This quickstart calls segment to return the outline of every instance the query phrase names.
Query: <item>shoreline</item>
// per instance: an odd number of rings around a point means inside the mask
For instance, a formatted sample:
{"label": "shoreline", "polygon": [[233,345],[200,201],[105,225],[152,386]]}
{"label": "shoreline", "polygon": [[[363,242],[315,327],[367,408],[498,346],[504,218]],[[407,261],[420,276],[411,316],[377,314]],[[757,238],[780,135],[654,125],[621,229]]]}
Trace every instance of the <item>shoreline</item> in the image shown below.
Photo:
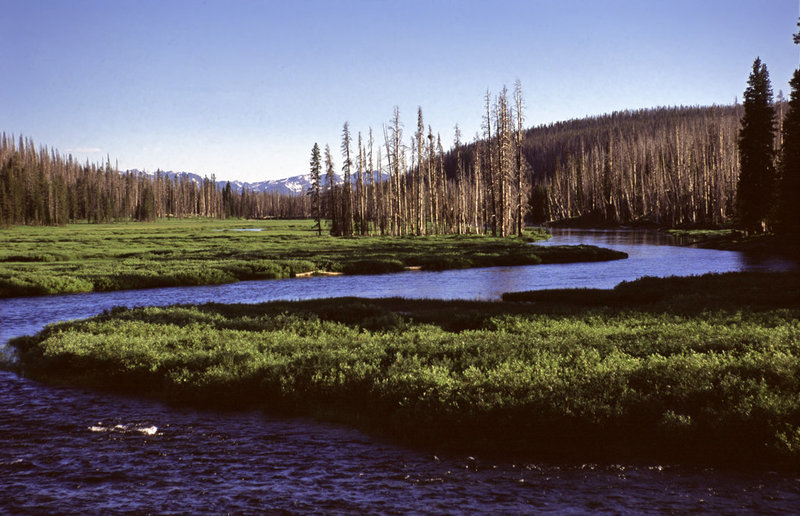
{"label": "shoreline", "polygon": [[[88,320],[60,323],[9,343],[20,351],[19,372],[38,380],[152,397],[179,404],[234,409],[247,407],[344,423],[418,447],[608,461],[642,458],[752,468],[795,469],[800,457],[800,354],[796,346],[800,313],[800,273],[731,273],[690,278],[645,278],[607,290],[544,291],[526,302],[492,302],[346,298],[251,305],[188,305],[159,308],[116,309]],[[776,296],[775,285],[787,290]]]}
{"label": "shoreline", "polygon": [[624,259],[627,254],[591,246],[533,246],[528,243],[547,237],[542,231],[528,232],[524,238],[477,235],[443,235],[437,236],[344,238],[315,235],[311,221],[197,221],[92,225],[73,225],[62,228],[40,227],[17,227],[0,230],[0,237],[10,244],[0,252],[0,298],[22,297],[163,287],[217,285],[250,280],[279,279],[317,275],[378,274],[411,270],[443,270],[495,266],[528,265]]}

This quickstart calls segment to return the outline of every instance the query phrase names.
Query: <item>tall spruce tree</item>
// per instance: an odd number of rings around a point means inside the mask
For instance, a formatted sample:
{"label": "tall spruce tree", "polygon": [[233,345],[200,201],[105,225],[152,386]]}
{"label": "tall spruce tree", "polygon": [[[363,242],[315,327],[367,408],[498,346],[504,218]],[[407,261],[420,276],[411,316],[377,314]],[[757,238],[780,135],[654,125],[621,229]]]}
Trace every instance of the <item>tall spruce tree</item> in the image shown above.
{"label": "tall spruce tree", "polygon": [[774,164],[775,114],[772,89],[766,65],[756,58],[748,82],[743,101],[744,112],[739,133],[740,172],[737,193],[737,209],[740,226],[748,233],[765,231],[770,222],[772,209],[774,205],[776,181]]}
{"label": "tall spruce tree", "polygon": [[319,145],[315,142],[312,149],[312,153],[310,163],[311,189],[310,193],[311,197],[311,206],[316,228],[318,235],[322,235],[321,216],[320,179],[321,177],[321,157]]}
{"label": "tall spruce tree", "polygon": [[[794,43],[800,45],[800,29],[798,32],[798,33],[793,35],[793,39]],[[800,28],[800,19],[799,19],[797,24],[798,28]]]}
{"label": "tall spruce tree", "polygon": [[783,143],[781,159],[781,170],[782,174],[780,191],[781,195],[780,212],[781,223],[780,228],[782,232],[800,235],[800,67],[795,71],[790,83],[791,88],[788,107],[783,124]]}
{"label": "tall spruce tree", "polygon": [[[780,209],[781,231],[800,238],[800,183],[800,66],[794,73],[790,83],[791,89],[788,108],[783,121],[783,142],[781,160],[781,196]],[[800,31],[794,35],[794,43],[800,45]],[[800,27],[800,20],[797,25]]]}

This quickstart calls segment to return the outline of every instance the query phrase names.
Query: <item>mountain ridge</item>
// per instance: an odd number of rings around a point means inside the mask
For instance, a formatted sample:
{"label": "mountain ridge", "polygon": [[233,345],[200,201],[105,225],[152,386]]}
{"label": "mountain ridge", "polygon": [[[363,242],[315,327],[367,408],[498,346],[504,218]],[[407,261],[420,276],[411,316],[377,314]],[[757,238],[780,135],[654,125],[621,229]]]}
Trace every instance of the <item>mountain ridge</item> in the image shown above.
{"label": "mountain ridge", "polygon": [[[279,179],[250,182],[235,180],[216,180],[216,187],[221,190],[225,188],[227,183],[231,183],[231,189],[239,193],[245,190],[256,193],[276,193],[284,195],[302,195],[312,187],[311,173]],[[179,172],[158,170],[154,172],[143,171],[136,169],[128,169],[127,173],[139,174],[139,173],[154,177],[159,173],[172,181],[177,177],[183,177],[187,178],[199,185],[205,179],[211,179],[206,176],[202,176],[196,173],[183,171]],[[343,183],[342,175],[334,174],[336,184],[339,185]],[[323,189],[328,182],[324,175],[321,180]],[[351,177],[351,183],[355,184],[357,177],[354,173]],[[384,172],[383,181],[388,177]]]}
{"label": "mountain ridge", "polygon": [[[216,181],[217,189],[223,190],[229,182],[231,186],[231,189],[240,193],[245,190],[257,193],[263,192],[287,195],[301,195],[307,191],[312,185],[310,173],[280,179],[251,182],[235,180],[227,181],[228,180]],[[149,172],[136,169],[130,169],[125,172],[132,173],[142,173],[154,178],[159,173],[170,180],[174,180],[179,177],[187,178],[195,183],[200,184],[204,179],[208,179],[208,176],[202,176],[193,172],[181,171],[179,172],[158,170],[155,172]],[[342,182],[341,176],[336,175],[337,184]]]}

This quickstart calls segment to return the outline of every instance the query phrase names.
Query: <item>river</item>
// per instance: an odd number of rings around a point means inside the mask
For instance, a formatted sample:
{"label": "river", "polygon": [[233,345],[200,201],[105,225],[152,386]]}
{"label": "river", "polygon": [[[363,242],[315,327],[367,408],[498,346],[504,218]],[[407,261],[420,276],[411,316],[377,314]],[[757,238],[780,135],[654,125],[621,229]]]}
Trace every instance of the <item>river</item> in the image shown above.
{"label": "river", "polygon": [[[0,370],[0,512],[135,513],[259,512],[394,513],[444,512],[451,513],[649,513],[653,512],[764,513],[784,514],[800,509],[800,478],[775,473],[701,469],[664,464],[556,464],[437,454],[406,448],[345,427],[301,419],[278,418],[259,412],[214,412],[171,407],[158,402],[75,389],[46,386]],[[496,299],[505,291],[571,287],[607,287],[642,276],[684,275],[743,270],[785,270],[796,265],[782,260],[756,260],[737,253],[674,246],[677,241],[658,232],[555,230],[553,239],[544,245],[587,243],[627,251],[629,259],[612,262],[488,268],[437,272],[409,272],[389,275],[328,277],[246,282],[212,287],[190,287],[0,300],[0,346],[13,336],[34,333],[50,322],[89,316],[114,306],[157,305],[213,301],[254,303],[271,300],[340,296],[470,299]]]}

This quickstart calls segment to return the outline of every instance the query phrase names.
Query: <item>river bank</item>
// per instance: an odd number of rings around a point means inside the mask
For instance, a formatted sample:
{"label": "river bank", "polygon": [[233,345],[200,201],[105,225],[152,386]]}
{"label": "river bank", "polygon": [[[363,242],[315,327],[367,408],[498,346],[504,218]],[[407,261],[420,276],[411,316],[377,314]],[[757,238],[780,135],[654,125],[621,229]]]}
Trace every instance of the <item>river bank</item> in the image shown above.
{"label": "river bank", "polygon": [[196,219],[160,221],[155,223],[79,224],[62,227],[16,227],[0,230],[0,239],[6,244],[0,254],[0,298],[86,292],[98,292],[161,287],[226,284],[240,281],[294,277],[316,271],[323,273],[372,274],[403,271],[410,267],[426,270],[441,270],[477,267],[601,261],[626,258],[626,254],[592,246],[539,247],[528,245],[529,241],[547,239],[546,233],[531,231],[523,238],[496,238],[480,235],[406,237],[336,238],[316,235],[312,221],[261,221]]}
{"label": "river bank", "polygon": [[693,245],[701,248],[743,252],[751,256],[764,257],[782,257],[796,260],[800,259],[800,240],[795,236],[768,234],[746,236],[741,232],[733,230],[704,231],[700,230],[669,230],[669,234],[689,239],[688,245]]}
{"label": "river bank", "polygon": [[798,273],[741,273],[677,279],[647,279],[631,282],[611,291],[543,293],[536,303],[512,303],[387,299],[341,299],[242,305],[207,305],[112,310],[96,318],[53,325],[36,336],[11,341],[19,351],[18,369],[39,380],[157,397],[181,404],[234,408],[257,407],[276,412],[314,416],[342,422],[423,447],[609,461],[642,458],[756,467],[795,468],[800,458],[800,303]]}

